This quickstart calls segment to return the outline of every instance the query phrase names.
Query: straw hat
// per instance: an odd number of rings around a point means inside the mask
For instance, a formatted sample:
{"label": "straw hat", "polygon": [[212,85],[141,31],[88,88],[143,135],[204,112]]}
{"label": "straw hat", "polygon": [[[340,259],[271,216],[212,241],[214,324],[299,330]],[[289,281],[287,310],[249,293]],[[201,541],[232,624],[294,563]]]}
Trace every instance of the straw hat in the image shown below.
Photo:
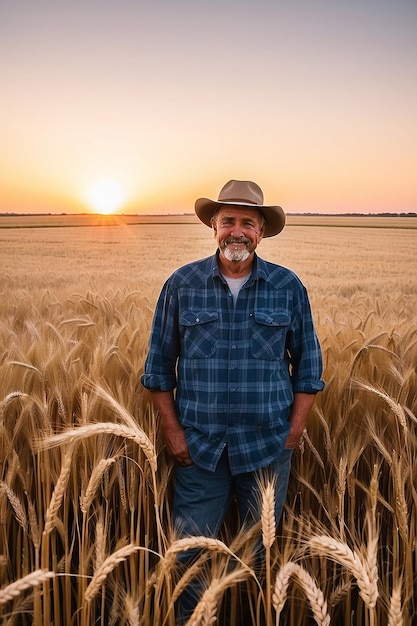
{"label": "straw hat", "polygon": [[222,206],[228,206],[245,207],[259,210],[265,218],[264,237],[271,237],[276,235],[284,228],[285,222],[285,214],[283,210],[280,206],[267,206],[263,204],[263,193],[260,187],[255,183],[251,181],[245,181],[231,180],[222,187],[217,201],[204,198],[199,198],[195,203],[195,212],[198,218],[206,225],[211,227],[211,219],[218,209]]}

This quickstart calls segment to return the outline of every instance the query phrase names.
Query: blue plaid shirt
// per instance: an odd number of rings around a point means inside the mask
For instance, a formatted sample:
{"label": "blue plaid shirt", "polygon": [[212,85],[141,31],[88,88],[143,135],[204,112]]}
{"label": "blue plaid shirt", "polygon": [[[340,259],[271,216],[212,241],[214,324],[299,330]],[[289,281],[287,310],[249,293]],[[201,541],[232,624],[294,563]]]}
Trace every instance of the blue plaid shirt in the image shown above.
{"label": "blue plaid shirt", "polygon": [[149,350],[141,382],[148,389],[167,391],[176,389],[175,400],[178,418],[185,431],[190,455],[194,463],[208,470],[214,470],[226,444],[233,475],[256,470],[271,463],[283,449],[290,427],[288,420],[295,392],[315,393],[323,389],[321,350],[314,328],[307,292],[297,276],[290,270],[262,259],[256,255],[250,277],[240,290],[236,303],[217,265],[217,252],[214,256],[191,263],[175,271],[163,287],[156,307]]}

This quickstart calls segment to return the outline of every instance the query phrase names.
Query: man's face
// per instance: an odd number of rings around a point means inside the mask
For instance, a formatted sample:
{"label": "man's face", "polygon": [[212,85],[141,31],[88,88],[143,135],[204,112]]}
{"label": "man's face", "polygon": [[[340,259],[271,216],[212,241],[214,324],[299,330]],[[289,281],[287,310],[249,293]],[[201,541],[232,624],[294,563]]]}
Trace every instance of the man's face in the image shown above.
{"label": "man's face", "polygon": [[212,223],[215,237],[221,253],[228,261],[245,261],[253,253],[263,236],[263,222],[262,217],[258,210],[254,209],[222,206],[214,217]]}

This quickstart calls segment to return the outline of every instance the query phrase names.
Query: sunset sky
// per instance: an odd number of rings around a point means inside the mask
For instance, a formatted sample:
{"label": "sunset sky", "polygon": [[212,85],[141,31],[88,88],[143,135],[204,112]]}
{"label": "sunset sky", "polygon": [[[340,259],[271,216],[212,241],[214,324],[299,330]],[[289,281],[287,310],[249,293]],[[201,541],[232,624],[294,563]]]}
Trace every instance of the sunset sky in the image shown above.
{"label": "sunset sky", "polygon": [[256,180],[264,190],[266,203],[278,203],[288,212],[417,212],[417,0],[0,0],[0,62],[1,66],[0,145],[0,212],[67,212],[119,210],[126,213],[191,212],[197,196],[217,197],[220,187],[230,178]]}

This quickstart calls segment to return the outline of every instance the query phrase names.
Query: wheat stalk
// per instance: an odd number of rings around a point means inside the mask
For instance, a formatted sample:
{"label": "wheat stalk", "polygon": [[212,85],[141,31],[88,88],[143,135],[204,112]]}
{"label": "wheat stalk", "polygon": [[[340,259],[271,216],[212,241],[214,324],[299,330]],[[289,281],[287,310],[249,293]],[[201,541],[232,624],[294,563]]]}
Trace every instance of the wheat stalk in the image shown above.
{"label": "wheat stalk", "polygon": [[100,484],[103,475],[111,465],[115,462],[116,458],[112,457],[107,459],[101,459],[98,464],[94,467],[84,496],[80,496],[80,507],[83,513],[86,515],[94,499],[97,490]]}
{"label": "wheat stalk", "polygon": [[97,570],[101,567],[105,560],[105,556],[106,538],[104,524],[102,520],[103,515],[101,513],[98,522],[97,520],[96,529],[95,552],[95,563],[94,565]]}
{"label": "wheat stalk", "polygon": [[400,579],[395,585],[392,591],[388,613],[388,626],[403,626],[402,604],[401,601],[401,592],[402,582]]}
{"label": "wheat stalk", "polygon": [[41,534],[37,518],[36,510],[34,504],[30,499],[27,492],[25,493],[27,500],[28,507],[29,521],[29,525],[31,533],[33,543],[36,549],[39,549],[41,541]]}
{"label": "wheat stalk", "polygon": [[94,598],[105,581],[107,577],[115,568],[119,563],[127,559],[132,554],[140,549],[139,547],[133,544],[129,544],[117,550],[104,560],[102,564],[94,574],[92,579],[86,590],[84,598],[86,602],[90,603]]}
{"label": "wheat stalk", "polygon": [[126,609],[128,626],[140,626],[140,617],[139,604],[137,600],[133,597],[129,595],[126,595],[125,604]]}
{"label": "wheat stalk", "polygon": [[[138,430],[137,422],[133,416],[111,395],[100,386],[96,384],[90,383],[92,388],[98,396],[102,398],[112,409],[125,423],[127,426],[133,430]],[[152,450],[152,454],[154,454],[154,449],[153,445],[145,433],[141,431],[144,437],[146,438],[148,447]]]}
{"label": "wheat stalk", "polygon": [[273,605],[277,614],[277,623],[281,612],[286,600],[289,583],[291,577],[295,577],[299,582],[311,606],[316,623],[320,626],[329,626],[330,622],[330,617],[327,611],[327,603],[321,590],[307,571],[298,564],[291,562],[287,562],[280,570],[277,575],[273,595]]}
{"label": "wheat stalk", "polygon": [[267,591],[265,601],[265,608],[268,626],[270,626],[271,614],[271,547],[275,539],[276,528],[275,513],[275,487],[276,479],[272,481],[268,481],[261,489],[262,497],[261,518],[262,534],[262,539],[265,550],[265,561],[266,559],[265,572],[266,578],[265,583]]}
{"label": "wheat stalk", "polygon": [[[378,597],[377,578],[373,567],[370,573],[367,560],[362,560],[358,553],[350,549],[348,545],[325,535],[318,535],[311,538],[306,542],[312,553],[321,556],[325,555],[332,560],[337,562],[347,568],[353,575],[356,579],[359,587],[360,594],[366,605],[370,608],[374,608]],[[372,557],[375,552],[372,548]]]}
{"label": "wheat stalk", "polygon": [[41,376],[41,371],[37,368],[34,366],[30,364],[18,361],[10,361],[9,360],[8,365],[12,365],[20,367],[34,371],[40,374]]}
{"label": "wheat stalk", "polygon": [[192,615],[188,621],[186,626],[209,626],[215,623],[217,619],[216,615],[219,602],[226,589],[231,586],[240,582],[246,578],[242,571],[238,569],[220,578],[213,577],[207,589],[205,590]]}
{"label": "wheat stalk", "polygon": [[404,486],[405,482],[401,470],[401,466],[403,459],[394,452],[392,456],[392,474],[395,498],[395,515],[397,519],[400,535],[404,541],[408,541],[409,533],[409,519],[407,502],[404,493]]}
{"label": "wheat stalk", "polygon": [[145,433],[137,427],[133,428],[115,423],[107,422],[99,422],[66,430],[65,432],[45,438],[35,443],[35,447],[40,450],[53,448],[75,440],[82,440],[100,434],[106,434],[132,440],[143,450],[151,466],[152,470],[156,471],[156,456],[154,447]]}
{"label": "wheat stalk", "polygon": [[0,590],[0,605],[16,597],[26,589],[37,586],[46,580],[55,576],[54,572],[38,569],[12,583]]}
{"label": "wheat stalk", "polygon": [[262,509],[261,513],[262,535],[263,543],[264,547],[269,549],[272,545],[275,539],[276,528],[275,513],[275,490],[273,482],[269,482],[262,488]]}
{"label": "wheat stalk", "polygon": [[405,412],[402,406],[386,393],[377,389],[374,387],[360,381],[354,381],[351,383],[360,389],[367,391],[376,395],[385,401],[391,409],[394,414],[397,418],[403,430],[404,436],[406,436],[408,431],[408,427]]}
{"label": "wheat stalk", "polygon": [[18,391],[13,391],[15,392],[11,392],[1,400],[0,405],[0,422],[2,422],[4,418],[5,411],[10,403],[15,399],[18,398],[27,397],[29,396],[25,393]]}
{"label": "wheat stalk", "polygon": [[328,605],[332,607],[336,606],[340,602],[344,599],[351,590],[352,586],[351,579],[345,579],[332,591],[328,599]]}
{"label": "wheat stalk", "polygon": [[18,497],[12,489],[2,480],[0,483],[0,492],[5,494],[15,514],[16,519],[25,532],[27,532],[28,522],[26,512],[21,502]]}
{"label": "wheat stalk", "polygon": [[165,553],[165,557],[164,562],[169,566],[172,562],[173,558],[176,554],[192,550],[205,549],[214,552],[218,552],[226,554],[239,562],[243,568],[252,572],[248,566],[221,540],[214,538],[202,536],[196,536],[194,537],[187,537],[176,540],[168,549]]}
{"label": "wheat stalk", "polygon": [[69,450],[65,454],[60,474],[56,484],[46,513],[44,531],[46,535],[53,531],[55,525],[55,521],[67,487],[72,465],[73,446],[71,446]]}
{"label": "wheat stalk", "polygon": [[324,471],[324,464],[323,460],[318,451],[311,440],[309,435],[307,429],[304,429],[303,434],[303,442],[305,442],[312,453],[318,464],[319,464],[323,471]]}
{"label": "wheat stalk", "polygon": [[217,606],[219,601],[219,597],[223,591],[224,587],[219,579],[213,578],[209,586],[203,594],[191,617],[187,622],[187,626],[209,626],[213,624],[217,621],[216,612],[217,614]]}
{"label": "wheat stalk", "polygon": [[201,569],[204,563],[203,559],[198,559],[187,568],[176,585],[172,592],[170,599],[170,605],[173,605],[181,595],[184,590],[189,584],[197,575]]}
{"label": "wheat stalk", "polygon": [[126,490],[126,483],[121,460],[120,457],[117,461],[116,466],[117,473],[119,485],[120,501],[124,510],[127,511],[128,509]]}

